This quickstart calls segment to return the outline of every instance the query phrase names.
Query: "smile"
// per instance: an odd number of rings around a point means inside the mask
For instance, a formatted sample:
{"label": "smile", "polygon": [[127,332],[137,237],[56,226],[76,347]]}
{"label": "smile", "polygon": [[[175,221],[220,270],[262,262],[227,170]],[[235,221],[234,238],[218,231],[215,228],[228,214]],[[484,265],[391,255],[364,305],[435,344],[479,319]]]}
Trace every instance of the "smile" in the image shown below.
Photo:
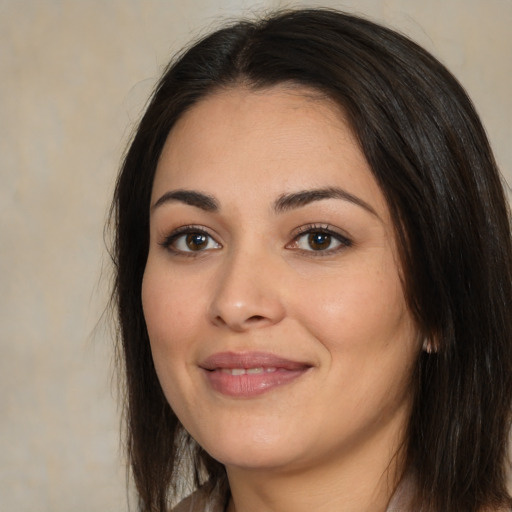
{"label": "smile", "polygon": [[259,367],[255,368],[247,368],[249,369],[241,368],[232,368],[234,369],[224,368],[220,369],[221,373],[226,373],[232,375],[247,375],[245,374],[253,375],[265,373],[271,373],[275,372],[278,368],[272,367],[268,368]]}
{"label": "smile", "polygon": [[280,358],[268,353],[236,353],[226,352],[213,355],[200,364],[209,385],[217,392],[230,397],[241,398],[250,398],[258,396],[297,379],[306,373],[313,366],[309,364]]}

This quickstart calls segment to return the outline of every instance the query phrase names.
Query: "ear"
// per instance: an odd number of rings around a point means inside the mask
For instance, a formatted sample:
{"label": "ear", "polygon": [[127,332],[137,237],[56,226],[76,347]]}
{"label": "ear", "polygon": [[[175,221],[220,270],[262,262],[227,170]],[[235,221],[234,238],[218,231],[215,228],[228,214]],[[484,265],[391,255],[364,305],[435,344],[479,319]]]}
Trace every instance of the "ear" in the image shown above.
{"label": "ear", "polygon": [[439,345],[436,339],[431,338],[425,336],[423,340],[422,346],[422,350],[428,354],[437,353],[439,349]]}

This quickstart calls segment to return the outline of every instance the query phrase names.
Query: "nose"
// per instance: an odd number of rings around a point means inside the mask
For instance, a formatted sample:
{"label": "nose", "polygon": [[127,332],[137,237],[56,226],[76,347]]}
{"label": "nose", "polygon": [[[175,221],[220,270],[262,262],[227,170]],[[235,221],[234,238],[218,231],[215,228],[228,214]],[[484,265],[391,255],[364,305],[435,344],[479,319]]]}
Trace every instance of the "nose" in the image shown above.
{"label": "nose", "polygon": [[239,332],[273,325],[279,323],[285,315],[285,308],[283,302],[283,291],[280,285],[280,272],[276,265],[272,265],[271,256],[245,252],[244,253],[234,254],[224,262],[219,270],[215,290],[210,304],[209,313],[212,322],[219,327],[226,328]]}

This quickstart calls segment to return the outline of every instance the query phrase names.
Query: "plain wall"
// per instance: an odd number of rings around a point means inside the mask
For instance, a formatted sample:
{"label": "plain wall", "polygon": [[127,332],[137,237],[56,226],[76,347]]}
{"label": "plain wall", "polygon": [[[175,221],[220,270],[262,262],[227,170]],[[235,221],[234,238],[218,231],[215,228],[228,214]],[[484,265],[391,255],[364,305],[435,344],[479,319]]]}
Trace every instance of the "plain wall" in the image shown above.
{"label": "plain wall", "polygon": [[[186,41],[216,24],[216,19],[293,3],[225,0],[82,0],[0,0],[0,288],[0,510],[22,512],[103,512],[127,510],[124,462],[118,445],[119,417],[112,377],[113,342],[102,313],[108,301],[109,269],[102,231],[117,170],[125,146],[146,99],[168,57]],[[368,16],[403,31],[431,51],[451,69],[470,93],[487,129],[504,175],[512,183],[512,0],[355,0],[307,3],[336,7]]]}

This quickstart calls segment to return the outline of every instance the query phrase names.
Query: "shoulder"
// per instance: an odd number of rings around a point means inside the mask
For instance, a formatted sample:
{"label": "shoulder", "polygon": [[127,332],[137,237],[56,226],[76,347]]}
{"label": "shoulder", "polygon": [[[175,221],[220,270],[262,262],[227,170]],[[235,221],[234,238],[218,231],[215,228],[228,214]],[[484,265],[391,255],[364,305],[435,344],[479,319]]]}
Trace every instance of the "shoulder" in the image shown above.
{"label": "shoulder", "polygon": [[416,480],[414,474],[411,472],[407,472],[400,482],[388,505],[386,512],[407,512],[411,511],[411,505],[416,488]]}
{"label": "shoulder", "polygon": [[[417,481],[413,473],[409,472],[403,477],[389,503],[386,512],[414,512],[418,508],[413,506],[414,500],[414,495],[417,488]],[[504,507],[506,508],[491,508],[482,509],[480,512],[512,512],[512,508]]]}
{"label": "shoulder", "polygon": [[172,512],[223,512],[224,506],[224,500],[217,495],[212,496],[208,496],[200,490],[198,490],[180,502],[176,507],[172,509]]}

